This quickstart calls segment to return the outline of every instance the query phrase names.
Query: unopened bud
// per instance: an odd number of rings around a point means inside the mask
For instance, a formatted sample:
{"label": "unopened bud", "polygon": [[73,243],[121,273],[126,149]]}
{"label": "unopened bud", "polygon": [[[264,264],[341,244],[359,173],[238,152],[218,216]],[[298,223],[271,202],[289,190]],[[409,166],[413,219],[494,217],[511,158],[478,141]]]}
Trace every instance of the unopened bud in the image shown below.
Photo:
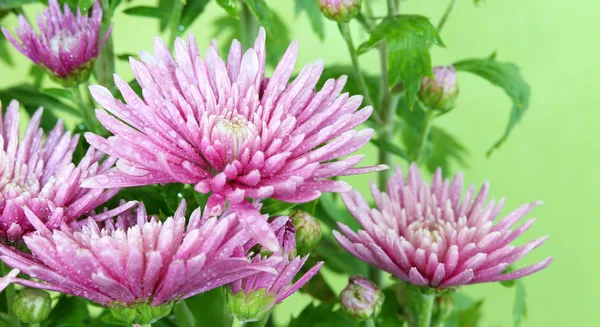
{"label": "unopened bud", "polygon": [[356,17],[360,12],[362,0],[317,0],[319,7],[324,15],[328,18],[336,21],[340,23],[345,23],[349,22],[352,18]]}
{"label": "unopened bud", "polygon": [[369,280],[361,276],[354,276],[349,278],[349,283],[344,289],[341,294],[340,297],[342,308],[352,317],[361,320],[371,319],[377,316],[381,310],[384,300],[384,293],[379,289]]}
{"label": "unopened bud", "polygon": [[136,303],[128,306],[119,304],[111,306],[110,310],[115,319],[128,324],[135,324],[146,325],[151,324],[170,314],[174,305],[174,301],[153,306],[147,303]]}
{"label": "unopened bud", "polygon": [[268,294],[266,288],[253,291],[247,292],[241,291],[235,294],[230,289],[226,293],[226,308],[228,313],[241,322],[246,322],[258,320],[275,305],[275,297]]}
{"label": "unopened bud", "polygon": [[321,230],[320,225],[315,218],[305,211],[297,210],[291,215],[293,223],[296,229],[296,245],[298,254],[303,255],[307,254],[308,252],[318,244],[321,238]]}
{"label": "unopened bud", "polygon": [[50,313],[52,300],[50,296],[47,292],[37,289],[25,289],[15,296],[13,306],[13,311],[22,322],[27,323],[39,323],[47,319]]}
{"label": "unopened bud", "polygon": [[419,99],[428,107],[432,109],[445,110],[451,109],[454,106],[455,100],[459,92],[455,67],[451,66],[438,66],[433,68],[433,78],[427,77],[423,77],[419,94]]}

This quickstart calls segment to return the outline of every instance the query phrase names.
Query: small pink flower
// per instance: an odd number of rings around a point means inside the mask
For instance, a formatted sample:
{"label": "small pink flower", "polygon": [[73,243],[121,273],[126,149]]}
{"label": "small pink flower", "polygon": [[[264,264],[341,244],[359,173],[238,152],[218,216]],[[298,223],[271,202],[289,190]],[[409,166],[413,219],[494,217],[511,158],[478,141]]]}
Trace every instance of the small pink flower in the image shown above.
{"label": "small pink flower", "polygon": [[65,132],[61,120],[44,139],[44,133],[39,127],[43,112],[41,108],[33,115],[24,134],[23,138],[19,141],[20,129],[19,103],[12,101],[9,105],[5,114],[0,114],[0,241],[19,241],[23,234],[32,231],[33,227],[25,216],[22,207],[28,207],[50,229],[57,228],[63,222],[70,222],[106,202],[117,193],[119,189],[108,190],[80,188],[83,179],[108,170],[114,164],[114,160],[109,158],[100,163],[103,154],[90,148],[77,166],[71,162],[80,135],[72,136],[70,132]]}
{"label": "small pink flower", "polygon": [[76,85],[80,82],[87,79],[92,68],[93,64],[110,33],[110,29],[105,35],[103,41],[99,43],[99,31],[102,18],[102,10],[98,0],[93,4],[91,17],[82,15],[78,10],[75,17],[65,2],[63,13],[57,0],[48,0],[48,8],[43,11],[43,15],[38,15],[38,27],[41,33],[37,34],[23,15],[19,15],[19,25],[16,29],[16,34],[19,40],[15,39],[8,29],[2,27],[2,32],[12,45],[36,64],[46,69],[56,81],[66,86]]}
{"label": "small pink flower", "polygon": [[474,187],[469,187],[462,200],[463,174],[457,175],[452,182],[442,180],[441,169],[436,171],[431,186],[422,181],[417,165],[412,164],[405,184],[400,168],[388,182],[388,193],[382,193],[373,185],[372,192],[378,209],[371,209],[359,193],[354,191],[342,195],[347,207],[364,229],[356,233],[343,224],[339,225],[344,235],[334,230],[335,239],[348,251],[360,259],[390,273],[400,279],[413,284],[442,288],[478,283],[510,280],[527,276],[547,267],[552,261],[551,257],[528,267],[508,273],[503,273],[508,267],[545,241],[547,236],[518,247],[509,244],[533,224],[534,218],[514,229],[510,228],[540,202],[523,205],[495,224],[493,222],[502,208],[504,201],[485,203],[489,185],[485,184],[474,198]]}

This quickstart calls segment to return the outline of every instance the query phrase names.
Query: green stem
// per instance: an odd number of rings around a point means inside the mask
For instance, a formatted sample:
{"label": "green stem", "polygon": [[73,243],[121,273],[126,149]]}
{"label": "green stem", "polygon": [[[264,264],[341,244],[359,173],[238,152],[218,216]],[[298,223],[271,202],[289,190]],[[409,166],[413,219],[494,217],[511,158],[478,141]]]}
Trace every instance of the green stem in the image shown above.
{"label": "green stem", "polygon": [[232,324],[232,326],[230,327],[243,327],[244,325],[244,323],[236,318],[234,318]]}
{"label": "green stem", "polygon": [[239,16],[240,20],[240,41],[243,47],[247,49],[253,46],[253,43],[257,35],[258,30],[258,26],[257,22],[252,13],[247,5],[240,1],[241,8]]}
{"label": "green stem", "polygon": [[418,163],[421,158],[425,145],[431,129],[431,124],[433,120],[434,116],[434,114],[432,110],[426,109],[425,113],[422,134],[418,147],[413,157],[413,161],[417,163]]}
{"label": "green stem", "polygon": [[181,0],[174,0],[170,23],[170,38],[169,47],[174,48],[175,39],[180,36],[182,31],[180,23],[184,4]]}
{"label": "green stem", "polygon": [[445,25],[448,19],[452,13],[458,1],[459,0],[450,0],[450,1],[442,17],[437,26],[437,30],[439,34]]}
{"label": "green stem", "polygon": [[431,327],[432,315],[433,314],[434,302],[436,295],[422,290],[415,286],[407,285],[406,289],[408,312],[408,317],[409,327]]}
{"label": "green stem", "polygon": [[79,105],[83,116],[83,121],[87,128],[91,131],[95,133],[99,134],[101,129],[98,124],[98,122],[95,118],[94,107],[85,102],[84,98],[80,89],[79,85],[70,88],[73,96],[73,98],[76,104]]}
{"label": "green stem", "polygon": [[[360,90],[364,97],[365,103],[366,105],[373,106],[373,102],[369,93],[367,85],[361,70],[357,52],[353,41],[349,27],[348,23],[339,23],[338,26],[343,37],[346,43],[351,57],[352,63],[359,86]],[[378,123],[382,122],[375,110],[373,113],[374,117]]]}
{"label": "green stem", "polygon": [[[14,299],[16,295],[16,291],[14,286],[11,282],[5,289],[6,297],[6,304],[8,309],[10,326],[15,327],[20,327],[21,325],[20,319],[16,315],[13,311],[13,307]],[[4,277],[11,269],[3,262],[1,262],[0,267],[0,272]]]}
{"label": "green stem", "polygon": [[364,320],[363,325],[365,327],[375,327],[376,325],[375,321],[373,319],[369,319],[365,321]]}

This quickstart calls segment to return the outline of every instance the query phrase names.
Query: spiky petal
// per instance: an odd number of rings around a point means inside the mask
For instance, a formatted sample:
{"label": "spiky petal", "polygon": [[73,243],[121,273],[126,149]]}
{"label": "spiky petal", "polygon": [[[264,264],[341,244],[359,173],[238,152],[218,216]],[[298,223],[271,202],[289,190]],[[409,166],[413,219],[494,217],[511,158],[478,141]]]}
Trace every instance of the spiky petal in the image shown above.
{"label": "spiky petal", "polygon": [[102,11],[99,1],[94,2],[91,11],[91,16],[84,15],[78,10],[75,15],[65,2],[63,12],[57,0],[48,0],[48,6],[38,18],[38,27],[41,33],[37,34],[24,16],[19,14],[19,25],[15,30],[18,41],[4,26],[1,31],[12,45],[36,64],[46,69],[55,80],[66,86],[73,86],[88,78],[94,62],[109,35],[110,30],[105,34],[103,40],[99,41],[99,32],[102,19]]}
{"label": "spiky petal", "polygon": [[119,189],[108,190],[80,188],[83,179],[106,171],[114,164],[114,160],[109,158],[101,162],[103,154],[91,148],[76,166],[71,162],[80,135],[73,136],[70,132],[65,132],[61,120],[45,138],[43,131],[39,126],[43,112],[42,108],[36,111],[29,122],[23,137],[19,140],[20,130],[19,104],[13,100],[7,108],[6,113],[2,114],[0,104],[0,241],[18,241],[24,233],[32,231],[33,227],[25,216],[23,207],[29,208],[47,228],[53,229],[58,227],[63,221],[70,222],[109,200]]}
{"label": "spiky petal", "polygon": [[382,193],[373,185],[372,192],[378,209],[371,209],[358,192],[350,192],[342,195],[345,204],[364,229],[356,233],[345,225],[339,224],[342,234],[334,230],[334,236],[345,249],[363,261],[380,268],[409,283],[439,288],[444,288],[468,284],[508,280],[524,277],[547,267],[552,261],[551,257],[531,266],[508,273],[503,273],[506,268],[543,243],[547,237],[543,237],[516,248],[509,244],[533,224],[533,219],[514,229],[510,228],[540,202],[531,203],[523,205],[495,224],[493,222],[503,207],[504,200],[485,203],[488,191],[488,183],[484,185],[475,197],[472,185],[460,200],[464,180],[461,173],[451,181],[442,181],[441,169],[437,170],[430,186],[423,181],[417,166],[412,164],[405,183],[400,167],[388,183],[388,193]]}
{"label": "spiky petal", "polygon": [[[141,203],[134,215],[129,211],[121,213],[115,221],[108,219],[102,223],[90,218],[86,222],[72,224],[53,231],[42,228],[23,238],[33,255],[16,250],[11,247],[0,245],[1,259],[11,267],[19,268],[21,272],[36,278],[41,281],[15,279],[16,284],[76,295],[106,306],[132,306],[144,303],[155,306],[186,298],[260,272],[271,274],[276,273],[272,266],[282,261],[278,256],[259,262],[251,262],[246,256],[242,246],[250,240],[250,236],[232,222],[235,218],[233,213],[222,217],[206,217],[202,220],[200,209],[193,211],[186,229],[185,201],[182,201],[175,214],[163,223],[152,217],[147,217],[144,207]],[[29,212],[27,217],[35,223],[37,217]]]}

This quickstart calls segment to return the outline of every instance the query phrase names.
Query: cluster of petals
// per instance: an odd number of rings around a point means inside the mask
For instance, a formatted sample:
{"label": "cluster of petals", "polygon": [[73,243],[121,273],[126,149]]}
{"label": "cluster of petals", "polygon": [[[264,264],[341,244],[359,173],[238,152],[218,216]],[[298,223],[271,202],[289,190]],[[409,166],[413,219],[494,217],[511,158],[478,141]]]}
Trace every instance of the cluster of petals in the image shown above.
{"label": "cluster of petals", "polygon": [[525,268],[506,273],[507,268],[535,248],[541,245],[548,237],[543,237],[517,247],[509,244],[532,226],[534,219],[530,219],[518,227],[511,228],[540,202],[524,204],[494,224],[495,219],[503,208],[504,198],[496,204],[494,200],[485,203],[488,192],[488,183],[484,184],[476,196],[472,185],[461,198],[464,177],[460,173],[451,181],[442,179],[441,169],[437,170],[430,185],[423,181],[417,166],[412,164],[405,183],[400,167],[388,183],[388,193],[380,192],[373,184],[372,193],[378,209],[371,209],[362,196],[354,191],[342,195],[345,204],[363,228],[355,233],[347,225],[339,224],[342,234],[334,230],[334,236],[345,249],[360,259],[390,273],[400,279],[415,285],[444,288],[477,283],[510,280],[527,276],[548,266],[553,258],[549,258]]}
{"label": "cluster of petals", "polygon": [[51,231],[45,228],[33,213],[27,211],[28,217],[38,230],[23,238],[32,255],[4,245],[0,245],[1,258],[5,263],[38,280],[12,278],[13,282],[26,286],[60,292],[82,297],[105,306],[145,303],[155,306],[186,298],[260,272],[277,273],[273,267],[281,261],[280,256],[254,263],[245,256],[244,245],[251,242],[250,236],[235,223],[235,213],[229,213],[219,217],[201,214],[200,207],[192,213],[186,227],[186,201],[182,201],[174,215],[162,222],[153,217],[148,217],[142,203],[133,214],[129,209],[131,205],[127,203],[116,209],[119,216],[115,219],[111,218],[116,212],[109,212]]}
{"label": "cluster of petals", "polygon": [[[240,279],[231,283],[230,287],[231,293],[236,294],[242,292],[247,294],[261,290],[265,290],[267,295],[274,299],[270,307],[264,308],[263,311],[267,311],[275,305],[280,303],[305,285],[313,276],[317,274],[324,262],[319,262],[293,283],[292,283],[298,273],[308,259],[308,255],[303,257],[295,255],[296,251],[295,237],[296,232],[291,220],[289,217],[278,217],[270,224],[274,227],[279,227],[276,232],[278,240],[280,244],[280,250],[273,255],[282,257],[282,261],[273,267],[278,273],[262,272],[244,279]],[[259,254],[253,258],[253,262],[262,262],[270,260],[269,257],[264,257]]]}
{"label": "cluster of petals", "polygon": [[[86,64],[91,63],[97,58],[110,32],[106,33],[103,41],[99,43],[99,32],[102,19],[102,10],[98,0],[93,4],[91,16],[83,15],[78,10],[75,16],[66,2],[64,6],[63,12],[57,0],[48,0],[48,7],[37,19],[39,35],[33,28],[22,14],[18,17],[19,25],[15,30],[18,41],[6,28],[2,27],[2,32],[10,43],[18,50],[35,63],[42,65],[58,77],[65,78],[86,66]],[[85,70],[90,70],[87,66]]]}
{"label": "cluster of petals", "polygon": [[104,154],[90,148],[77,166],[72,163],[73,154],[78,143],[79,135],[72,136],[70,132],[65,132],[61,120],[45,138],[43,130],[39,127],[43,112],[41,108],[33,115],[22,138],[20,139],[20,121],[19,104],[12,100],[4,114],[0,113],[0,241],[17,241],[26,233],[32,231],[33,227],[25,216],[23,210],[25,205],[50,229],[56,228],[64,221],[69,222],[98,207],[115,195],[120,189],[107,190],[82,188],[80,184],[85,178],[108,171],[115,161],[109,158],[101,162]]}
{"label": "cluster of petals", "polygon": [[372,137],[373,129],[353,130],[370,116],[372,108],[368,107],[358,110],[363,98],[340,93],[346,82],[346,77],[328,80],[319,92],[315,88],[323,70],[322,60],[309,64],[290,82],[297,56],[298,44],[292,43],[269,79],[265,76],[265,33],[262,28],[253,47],[244,52],[238,40],[233,42],[225,62],[219,55],[217,45],[213,41],[202,60],[194,37],[190,35],[187,42],[179,38],[175,42],[175,56],[171,55],[168,47],[158,37],[155,41],[155,56],[145,52],[140,53],[141,62],[131,57],[130,64],[143,93],[143,98],[139,97],[127,83],[117,76],[115,82],[126,103],[119,101],[103,86],[90,87],[92,95],[112,116],[102,109],[97,112],[98,119],[114,136],[105,138],[92,134],[86,134],[87,140],[96,148],[118,158],[116,170],[84,181],[85,187],[123,187],[176,182],[195,185],[196,191],[221,195],[231,203],[240,203],[247,198],[258,199],[272,198],[284,201],[298,203],[314,200],[323,192],[344,192],[351,188],[346,182],[327,179],[336,176],[357,174],[385,169],[385,166],[355,168],[364,156],[359,155],[344,157],[360,149]]}

